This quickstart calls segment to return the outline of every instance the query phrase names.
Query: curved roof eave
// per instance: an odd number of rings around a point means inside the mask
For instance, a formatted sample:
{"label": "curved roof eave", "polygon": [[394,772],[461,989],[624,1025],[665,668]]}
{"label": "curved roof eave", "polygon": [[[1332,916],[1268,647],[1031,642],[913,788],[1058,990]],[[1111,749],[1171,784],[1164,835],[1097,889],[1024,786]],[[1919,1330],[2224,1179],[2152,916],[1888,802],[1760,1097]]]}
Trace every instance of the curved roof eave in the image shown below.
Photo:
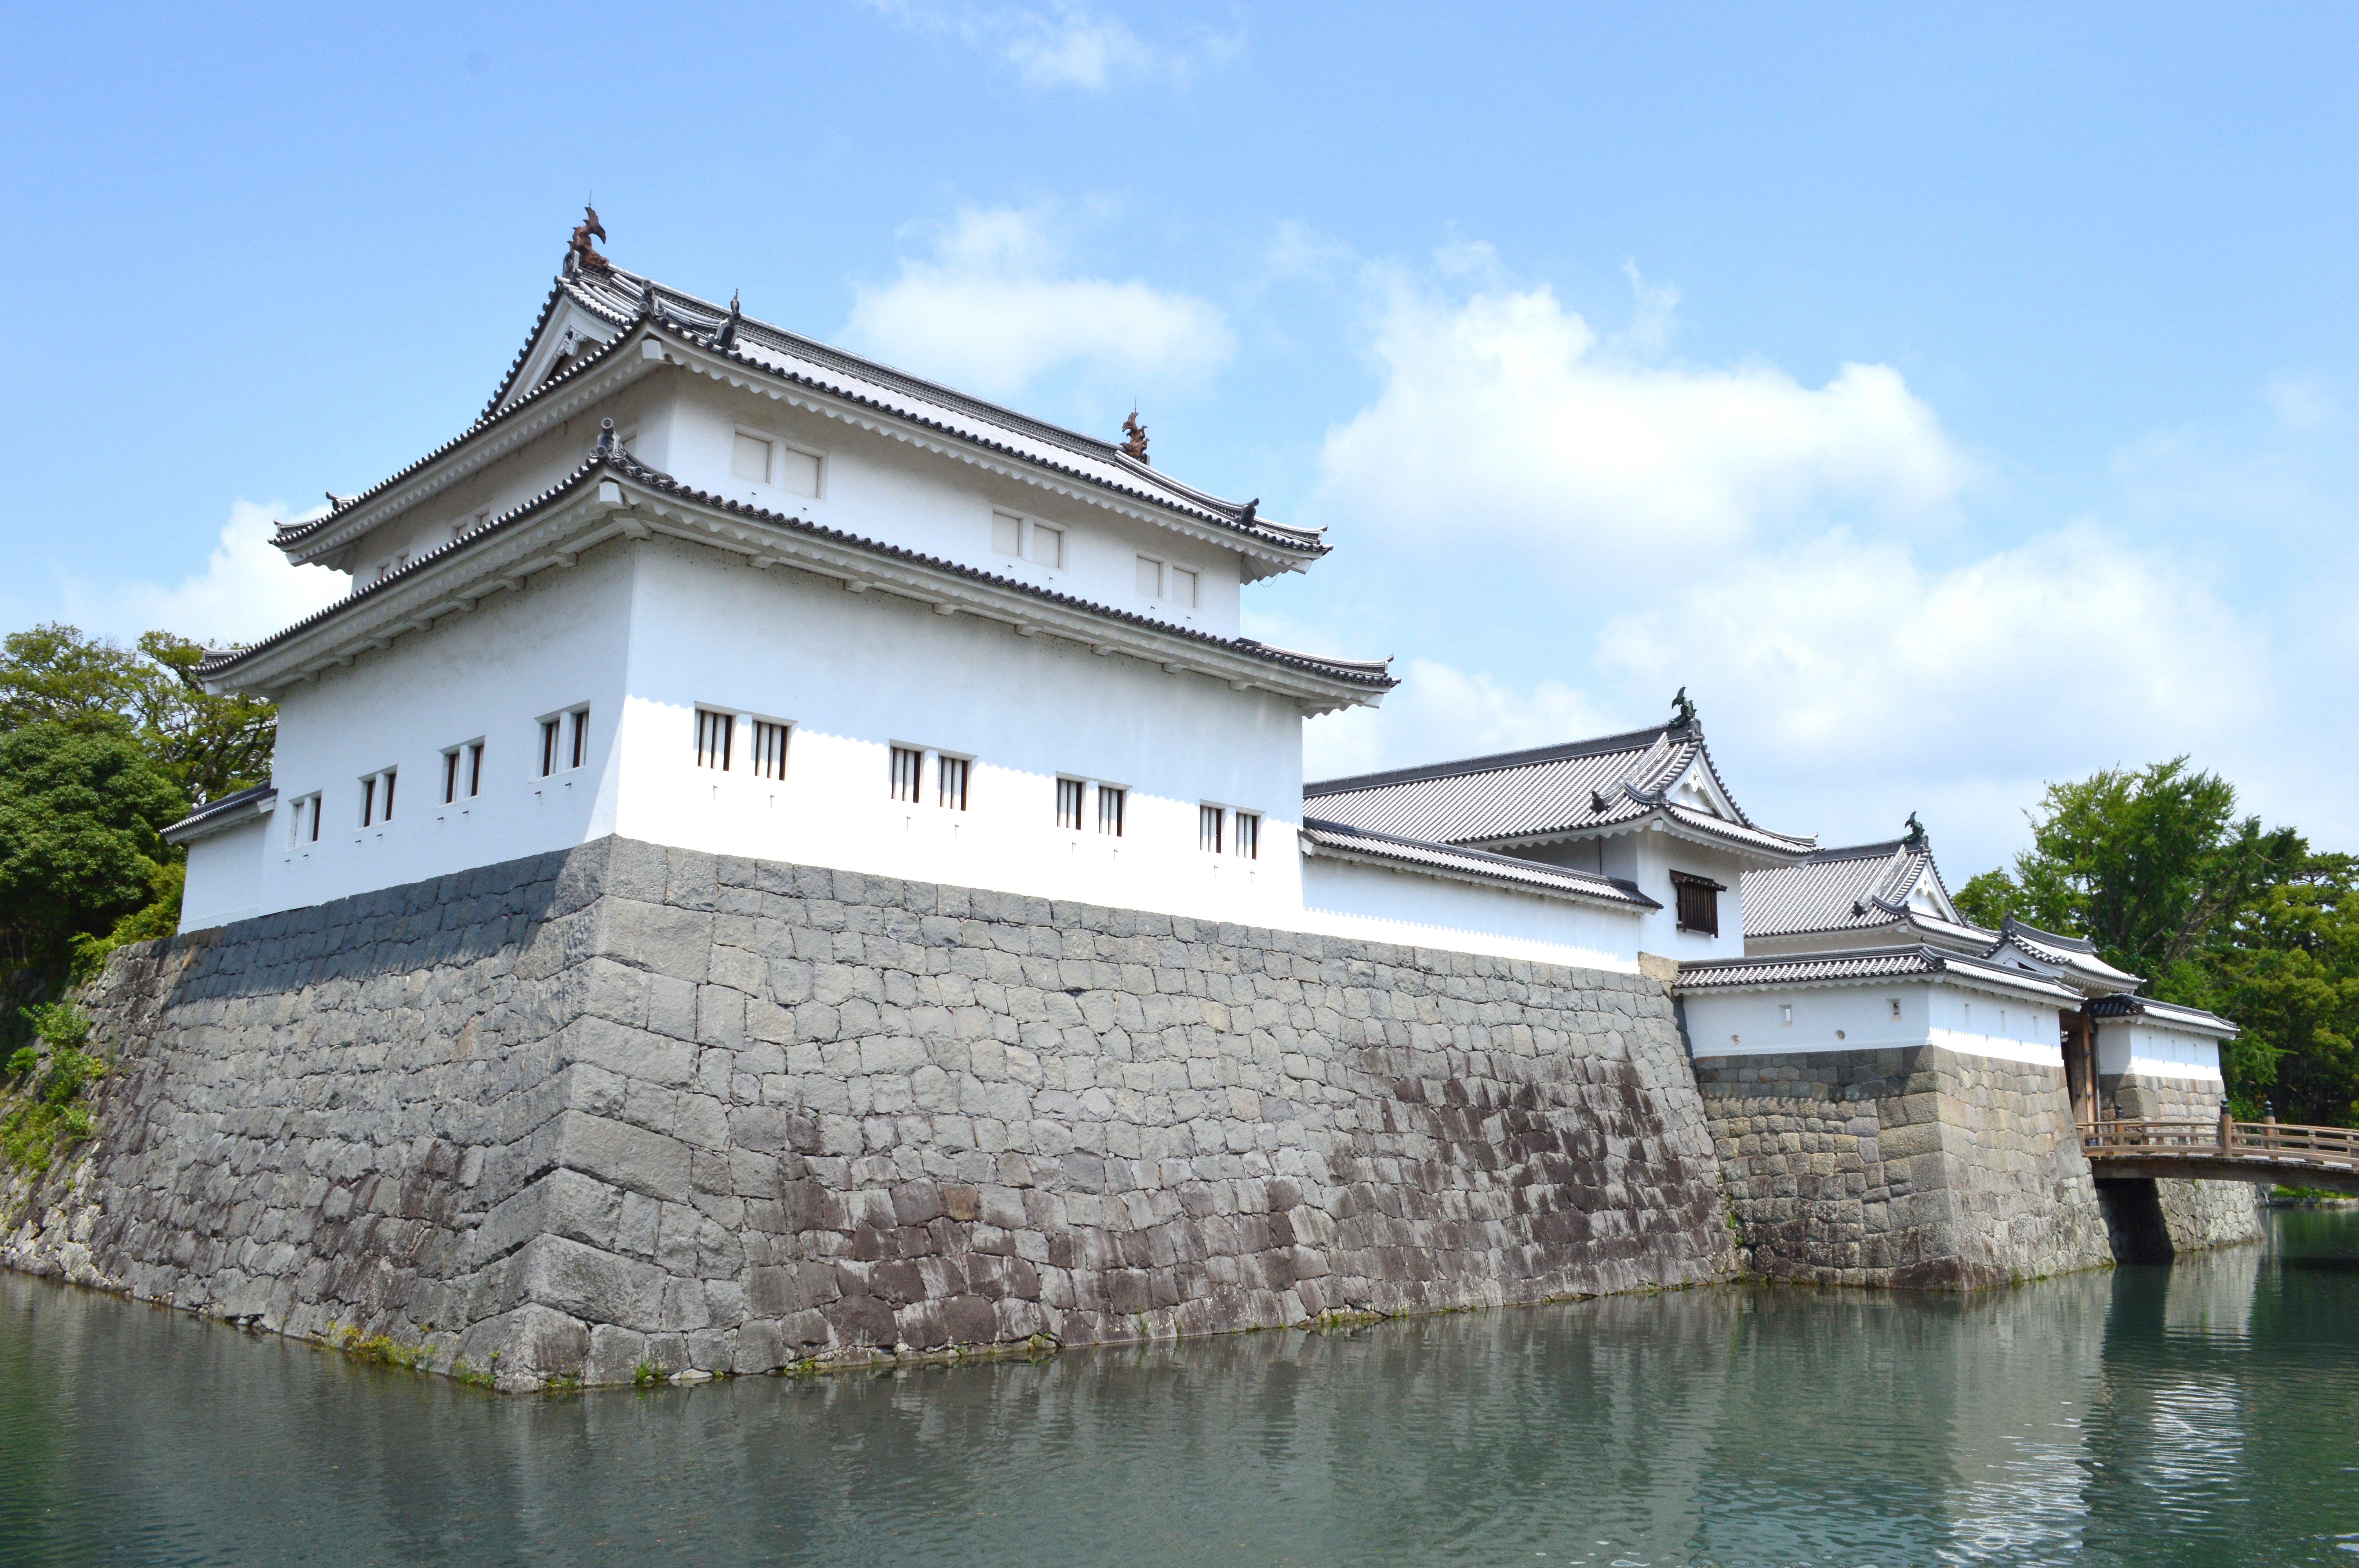
{"label": "curved roof eave", "polygon": [[[210,656],[199,664],[198,674],[208,682],[224,681],[294,640],[418,582],[465,553],[485,548],[567,503],[582,501],[592,480],[603,474],[643,487],[672,501],[824,543],[852,555],[916,568],[929,574],[987,588],[994,594],[1038,602],[1165,638],[1267,665],[1330,684],[1332,694],[1345,701],[1372,700],[1398,683],[1389,673],[1389,659],[1370,661],[1333,659],[1295,652],[1245,638],[1227,638],[1143,616],[936,557],[697,491],[618,450],[600,449],[555,485],[383,579],[255,644]],[[495,575],[485,593],[521,579]],[[430,625],[432,600],[419,611]]]}

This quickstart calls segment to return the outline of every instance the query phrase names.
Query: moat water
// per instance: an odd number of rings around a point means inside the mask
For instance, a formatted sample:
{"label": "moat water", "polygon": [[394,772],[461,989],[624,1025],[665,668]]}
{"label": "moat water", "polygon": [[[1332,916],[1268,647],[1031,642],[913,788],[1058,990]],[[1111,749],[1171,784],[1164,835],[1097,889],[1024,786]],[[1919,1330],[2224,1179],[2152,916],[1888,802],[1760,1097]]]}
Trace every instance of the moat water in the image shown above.
{"label": "moat water", "polygon": [[1013,1363],[507,1399],[46,1282],[0,1275],[0,1563],[1222,1564],[2186,1563],[2359,1562],[2359,1214],[2281,1212],[2266,1244],[2157,1268],[2125,1269],[1962,1298],[1743,1286]]}

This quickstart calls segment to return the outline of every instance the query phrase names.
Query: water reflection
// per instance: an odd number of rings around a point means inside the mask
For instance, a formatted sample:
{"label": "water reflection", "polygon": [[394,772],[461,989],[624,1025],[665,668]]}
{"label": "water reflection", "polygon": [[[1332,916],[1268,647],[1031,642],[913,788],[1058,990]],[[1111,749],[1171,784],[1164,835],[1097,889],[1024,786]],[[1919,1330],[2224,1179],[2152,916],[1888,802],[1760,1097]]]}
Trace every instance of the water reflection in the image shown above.
{"label": "water reflection", "polygon": [[1327,1335],[1270,1333],[1139,1353],[1095,1353],[958,1369],[509,1400],[23,1279],[0,1280],[0,1557],[12,1561],[627,1563],[689,1551],[704,1561],[1551,1563],[2315,1561],[2354,1528],[2354,1443],[2359,1425],[2359,1274],[2350,1217],[2290,1215],[2268,1247],[1957,1299],[1779,1288],[1703,1291],[1428,1320]]}

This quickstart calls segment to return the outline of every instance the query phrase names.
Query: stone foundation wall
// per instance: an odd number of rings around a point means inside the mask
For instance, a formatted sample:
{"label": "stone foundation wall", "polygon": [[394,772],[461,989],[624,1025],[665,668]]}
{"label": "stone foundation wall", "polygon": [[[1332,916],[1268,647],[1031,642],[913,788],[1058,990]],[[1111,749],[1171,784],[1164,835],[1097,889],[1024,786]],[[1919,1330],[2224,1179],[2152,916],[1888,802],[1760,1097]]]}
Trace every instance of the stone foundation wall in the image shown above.
{"label": "stone foundation wall", "polygon": [[97,1138],[38,1188],[0,1193],[0,1261],[300,1336],[382,1332],[523,1389],[554,1377],[626,1381],[643,1363],[667,1372],[760,1372],[809,1357],[849,1359],[1027,1343],[1101,1343],[1299,1322],[1332,1312],[1427,1310],[1721,1278],[1735,1266],[1705,1122],[1663,984],[1632,977],[1228,926],[609,841],[120,952],[84,999],[116,1068],[96,1089]]}
{"label": "stone foundation wall", "polygon": [[2080,1154],[2061,1067],[2051,1070],[1924,1046],[1910,1049],[1701,1058],[1693,1064],[1746,1266],[1765,1275],[1856,1285],[1970,1289],[2109,1263],[2106,1230],[2087,1162]]}
{"label": "stone foundation wall", "polygon": [[[2263,1201],[2267,1189],[2256,1184],[2157,1179],[2153,1183],[2160,1243],[2140,1242],[2126,1251],[2115,1249],[2118,1261],[2164,1260],[2179,1254],[2258,1240],[2263,1233]],[[2223,1086],[2189,1079],[2123,1074],[2099,1077],[2100,1101],[2107,1113],[2125,1119],[2212,1121],[2218,1117],[2224,1092]]]}

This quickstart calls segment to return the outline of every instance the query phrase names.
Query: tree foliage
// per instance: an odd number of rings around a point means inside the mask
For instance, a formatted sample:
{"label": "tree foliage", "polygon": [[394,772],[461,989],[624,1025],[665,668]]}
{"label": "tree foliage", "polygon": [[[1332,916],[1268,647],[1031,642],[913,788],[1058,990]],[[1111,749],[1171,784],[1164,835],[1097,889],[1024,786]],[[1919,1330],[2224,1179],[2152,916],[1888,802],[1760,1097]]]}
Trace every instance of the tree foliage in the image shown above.
{"label": "tree foliage", "polygon": [[46,623],[0,639],[0,965],[56,964],[94,942],[168,934],[177,925],[184,858],[156,835],[191,806],[265,781],[275,743],[275,707],[246,697],[207,694],[195,677],[203,645],[166,632],[149,632],[128,648],[61,623]]}
{"label": "tree foliage", "polygon": [[2352,857],[2313,853],[2299,832],[2238,815],[2234,787],[2215,773],[2190,771],[2184,757],[2136,770],[2106,770],[2080,782],[2050,784],[2031,817],[2034,843],[2008,869],[1985,871],[1968,881],[1955,898],[1962,914],[1990,927],[2009,914],[2038,927],[2088,937],[2106,962],[2147,978],[2149,995],[2221,1011],[2244,1031],[2224,1053],[2223,1065],[2239,1114],[2256,1114],[2267,1098],[2285,1119],[2332,1124],[2359,1123],[2359,909]]}

